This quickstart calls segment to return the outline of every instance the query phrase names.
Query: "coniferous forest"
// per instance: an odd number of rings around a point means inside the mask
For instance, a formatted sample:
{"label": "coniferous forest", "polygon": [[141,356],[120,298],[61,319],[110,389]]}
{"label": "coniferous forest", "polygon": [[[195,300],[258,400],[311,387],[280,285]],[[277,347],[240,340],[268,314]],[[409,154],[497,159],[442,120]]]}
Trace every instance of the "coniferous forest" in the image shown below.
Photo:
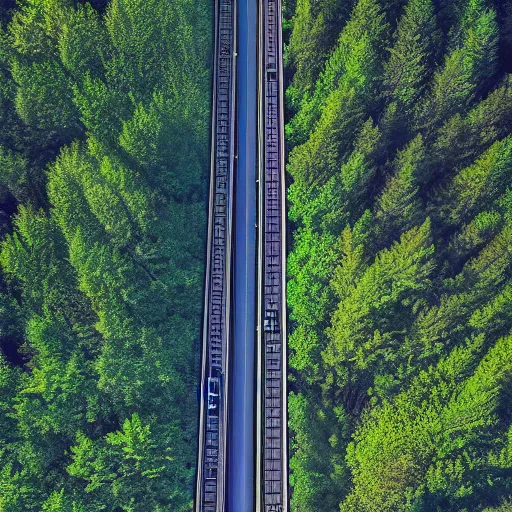
{"label": "coniferous forest", "polygon": [[[288,259],[291,508],[296,512],[512,512],[512,2],[508,0],[287,0],[284,8],[290,249]],[[209,133],[212,0],[1,0],[0,11],[0,512],[187,512],[192,509],[197,433],[200,327],[203,285]]]}
{"label": "coniferous forest", "polygon": [[203,278],[208,160],[212,7],[210,0],[90,0],[3,0],[0,5],[0,367],[0,510],[4,512],[144,512],[191,511],[197,439],[197,389]]}
{"label": "coniferous forest", "polygon": [[512,312],[512,76],[512,1],[500,0],[287,0],[285,5],[287,127],[290,229],[293,233],[288,263],[290,322],[290,399],[292,511],[301,512],[365,512],[512,511]]}

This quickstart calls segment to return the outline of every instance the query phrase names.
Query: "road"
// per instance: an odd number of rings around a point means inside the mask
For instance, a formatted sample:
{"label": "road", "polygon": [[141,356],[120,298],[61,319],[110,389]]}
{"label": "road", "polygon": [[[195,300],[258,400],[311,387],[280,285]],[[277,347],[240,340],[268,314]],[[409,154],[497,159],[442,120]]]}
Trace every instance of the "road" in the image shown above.
{"label": "road", "polygon": [[261,512],[288,512],[288,445],[287,422],[287,366],[286,289],[286,246],[285,177],[283,72],[281,18],[281,0],[260,0],[259,19],[259,43],[260,53],[259,80],[261,84],[259,97],[260,113],[259,122],[260,162],[259,171],[260,193],[259,207],[260,217],[258,234],[259,258],[258,316],[259,320],[258,346],[257,441],[256,511]]}
{"label": "road", "polygon": [[233,323],[230,374],[230,406],[228,413],[227,512],[254,512],[255,444],[254,439],[255,405],[255,359],[256,265],[256,212],[257,190],[256,186],[257,164],[257,0],[245,0],[238,3],[237,109],[237,144],[238,158],[235,174],[234,252],[233,259]]}
{"label": "road", "polygon": [[196,501],[195,512],[288,512],[288,465],[286,362],[286,227],[284,166],[283,85],[281,19],[281,0],[215,0],[215,37],[212,115],[212,145],[204,319]]}
{"label": "road", "polygon": [[226,389],[229,389],[229,361],[232,285],[231,281],[234,158],[235,154],[235,91],[236,61],[235,52],[236,30],[236,3],[232,0],[215,0],[215,35],[212,114],[212,134],[208,231],[206,263],[202,361],[201,370],[201,392],[196,497],[195,512],[217,512],[225,510],[226,502],[225,485],[226,481],[227,395]]}

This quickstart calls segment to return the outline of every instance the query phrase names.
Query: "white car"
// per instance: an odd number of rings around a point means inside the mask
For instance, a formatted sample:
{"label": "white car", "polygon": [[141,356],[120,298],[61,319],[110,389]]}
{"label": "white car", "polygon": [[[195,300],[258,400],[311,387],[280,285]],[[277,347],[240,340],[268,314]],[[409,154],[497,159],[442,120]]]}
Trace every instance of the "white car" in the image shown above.
{"label": "white car", "polygon": [[218,404],[219,390],[219,377],[208,377],[208,409],[216,409]]}

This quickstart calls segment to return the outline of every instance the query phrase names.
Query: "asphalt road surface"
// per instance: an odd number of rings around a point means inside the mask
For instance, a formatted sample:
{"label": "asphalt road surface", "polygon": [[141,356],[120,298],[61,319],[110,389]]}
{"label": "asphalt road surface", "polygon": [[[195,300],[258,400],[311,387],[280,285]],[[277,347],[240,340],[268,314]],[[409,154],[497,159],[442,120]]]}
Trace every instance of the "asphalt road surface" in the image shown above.
{"label": "asphalt road surface", "polygon": [[235,179],[234,241],[233,320],[230,385],[230,407],[228,414],[227,512],[254,512],[255,466],[254,458],[255,452],[255,359],[256,265],[256,209],[257,191],[256,187],[257,161],[257,0],[243,0],[238,2],[237,113],[238,162]]}

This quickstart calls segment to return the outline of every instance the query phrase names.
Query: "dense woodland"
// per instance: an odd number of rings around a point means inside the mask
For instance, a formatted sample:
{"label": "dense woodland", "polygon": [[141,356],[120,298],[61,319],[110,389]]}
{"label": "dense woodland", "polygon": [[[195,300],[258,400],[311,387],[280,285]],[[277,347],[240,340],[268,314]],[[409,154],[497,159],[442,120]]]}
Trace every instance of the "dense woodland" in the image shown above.
{"label": "dense woodland", "polygon": [[0,7],[0,395],[0,512],[144,512],[191,511],[196,449],[198,357],[202,294],[209,128],[211,5],[210,0],[91,0],[2,0]]}
{"label": "dense woodland", "polygon": [[[288,0],[285,9],[289,171],[289,212],[292,231],[289,266],[291,396],[290,400],[292,509],[297,512],[508,512],[512,510],[512,75],[512,5],[508,0]],[[210,76],[211,0],[2,0],[0,12],[0,512],[137,512],[190,511],[196,444],[198,355],[203,268]]]}
{"label": "dense woodland", "polygon": [[290,397],[292,510],[298,512],[361,512],[512,511],[512,468],[512,75],[512,1],[502,0],[288,0],[285,8],[289,170],[289,214],[293,233],[289,258],[290,354]]}

